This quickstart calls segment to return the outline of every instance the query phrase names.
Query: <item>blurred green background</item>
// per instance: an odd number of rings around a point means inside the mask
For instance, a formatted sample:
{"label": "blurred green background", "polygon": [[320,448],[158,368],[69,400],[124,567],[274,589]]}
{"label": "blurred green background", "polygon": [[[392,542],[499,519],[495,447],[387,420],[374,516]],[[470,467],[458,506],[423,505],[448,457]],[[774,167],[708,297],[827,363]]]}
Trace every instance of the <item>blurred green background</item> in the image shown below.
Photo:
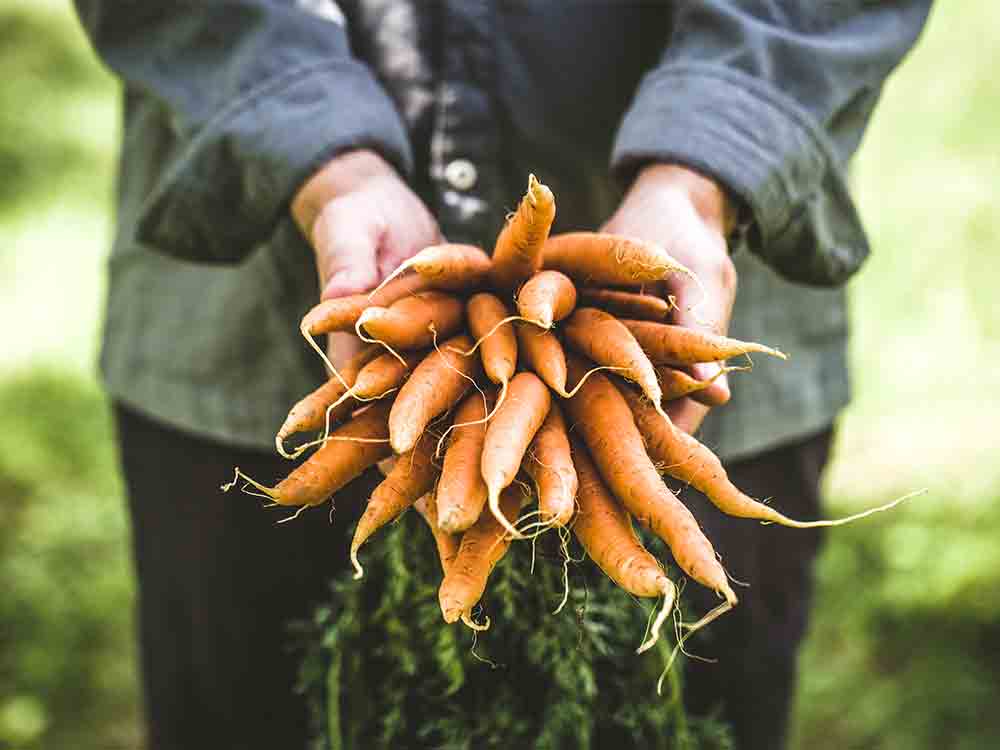
{"label": "blurred green background", "polygon": [[[925,486],[930,493],[885,516],[830,533],[819,570],[821,586],[815,624],[803,659],[794,736],[797,749],[967,750],[1000,747],[1000,534],[1000,470],[994,426],[1000,422],[1000,262],[1000,212],[995,201],[1000,187],[1000,5],[980,0],[939,4],[919,46],[890,83],[855,166],[857,194],[873,238],[874,256],[852,286],[856,399],[843,421],[827,486],[831,514],[847,513]],[[127,534],[106,406],[94,376],[103,286],[103,262],[110,240],[118,93],[114,80],[95,62],[65,0],[0,0],[0,316],[4,354],[0,367],[0,748],[134,748],[139,741]]]}

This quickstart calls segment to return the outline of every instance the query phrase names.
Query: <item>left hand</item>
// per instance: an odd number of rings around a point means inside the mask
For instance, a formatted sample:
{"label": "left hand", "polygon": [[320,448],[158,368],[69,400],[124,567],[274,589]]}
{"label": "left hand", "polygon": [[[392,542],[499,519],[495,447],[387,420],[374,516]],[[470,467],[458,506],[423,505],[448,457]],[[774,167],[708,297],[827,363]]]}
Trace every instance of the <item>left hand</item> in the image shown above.
{"label": "left hand", "polygon": [[[678,274],[663,282],[660,294],[674,296],[678,307],[673,313],[672,323],[709,330],[721,334],[727,334],[737,286],[737,273],[728,253],[726,238],[735,220],[735,209],[722,188],[712,180],[684,167],[667,164],[655,164],[641,170],[615,213],[600,231],[631,236],[658,243],[700,278],[704,292],[688,277]],[[704,403],[722,403],[730,397],[728,383],[724,374],[698,396],[699,402],[690,396],[667,402],[665,408],[675,425],[689,433],[697,430],[710,408]],[[692,366],[690,372],[699,379],[710,378],[718,372],[719,363],[703,363]]]}

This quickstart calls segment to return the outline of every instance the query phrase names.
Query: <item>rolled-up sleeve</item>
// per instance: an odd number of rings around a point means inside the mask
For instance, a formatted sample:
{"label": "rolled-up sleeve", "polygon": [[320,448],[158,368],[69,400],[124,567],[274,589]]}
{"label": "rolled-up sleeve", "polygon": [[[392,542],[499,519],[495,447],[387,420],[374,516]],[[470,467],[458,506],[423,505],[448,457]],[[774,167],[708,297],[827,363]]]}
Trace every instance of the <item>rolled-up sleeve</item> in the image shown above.
{"label": "rolled-up sleeve", "polygon": [[131,0],[76,0],[80,18],[98,54],[122,80],[128,92],[155,99],[168,114],[175,142],[139,215],[136,239],[171,255],[199,261],[237,262],[272,231],[297,189],[324,161],[344,150],[362,147],[373,148],[405,174],[411,170],[412,157],[404,124],[393,103],[369,69],[351,55],[342,17],[333,1],[281,2],[262,0],[187,2],[135,2]]}
{"label": "rolled-up sleeve", "polygon": [[670,38],[661,62],[645,76],[620,126],[612,153],[612,169],[626,178],[644,163],[673,162],[690,166],[720,181],[748,209],[749,217],[747,239],[750,249],[786,278],[816,285],[841,284],[858,268],[870,249],[845,181],[845,166],[857,147],[886,77],[913,45],[928,15],[930,0],[902,0],[895,2],[729,2],[705,0],[676,3]]}

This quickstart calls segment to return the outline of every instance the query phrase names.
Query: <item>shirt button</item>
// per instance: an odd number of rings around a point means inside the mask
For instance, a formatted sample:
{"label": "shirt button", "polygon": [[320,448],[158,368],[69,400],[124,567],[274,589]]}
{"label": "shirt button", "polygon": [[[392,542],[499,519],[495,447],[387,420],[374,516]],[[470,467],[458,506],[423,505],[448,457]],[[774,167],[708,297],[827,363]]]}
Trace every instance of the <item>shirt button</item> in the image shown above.
{"label": "shirt button", "polygon": [[444,171],[444,176],[446,180],[454,189],[464,191],[471,189],[476,184],[478,177],[477,170],[473,163],[465,159],[456,159],[447,164]]}

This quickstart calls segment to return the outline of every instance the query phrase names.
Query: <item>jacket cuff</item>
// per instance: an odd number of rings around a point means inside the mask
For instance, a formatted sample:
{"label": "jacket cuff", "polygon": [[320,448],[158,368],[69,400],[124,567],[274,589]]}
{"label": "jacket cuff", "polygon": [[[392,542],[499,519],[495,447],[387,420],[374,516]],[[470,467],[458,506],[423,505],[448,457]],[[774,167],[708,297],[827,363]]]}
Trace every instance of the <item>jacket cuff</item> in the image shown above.
{"label": "jacket cuff", "polygon": [[646,76],[620,126],[612,152],[611,167],[618,176],[628,181],[639,167],[652,161],[683,164],[714,178],[746,205],[752,214],[747,237],[749,248],[785,277],[800,282],[821,285],[841,284],[857,269],[869,251],[868,242],[848,191],[832,145],[826,136],[794,102],[759,79],[735,70],[714,65],[671,64],[658,68]]}
{"label": "jacket cuff", "polygon": [[405,175],[412,171],[412,155],[404,125],[393,103],[367,68],[355,61],[335,60],[300,68],[264,82],[227,107],[190,140],[172,161],[141,210],[137,239],[173,256],[200,261],[237,262],[268,236],[301,184],[338,152],[361,147],[373,149]]}

